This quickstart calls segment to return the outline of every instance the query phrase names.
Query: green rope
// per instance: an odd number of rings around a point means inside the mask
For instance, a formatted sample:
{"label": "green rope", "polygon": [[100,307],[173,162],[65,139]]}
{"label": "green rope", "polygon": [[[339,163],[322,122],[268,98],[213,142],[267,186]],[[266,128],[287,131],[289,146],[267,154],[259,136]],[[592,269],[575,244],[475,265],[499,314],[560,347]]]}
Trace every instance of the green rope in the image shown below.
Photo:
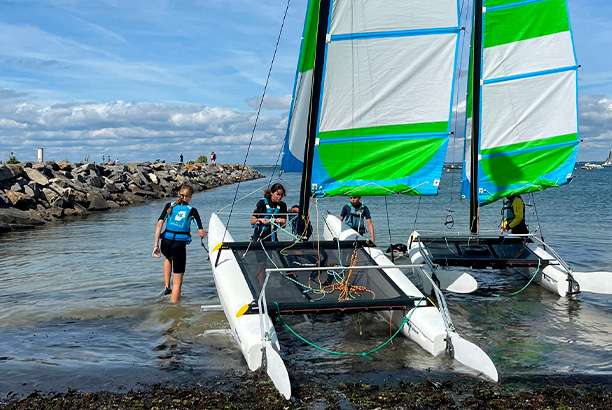
{"label": "green rope", "polygon": [[416,305],[404,319],[402,324],[398,328],[396,332],[383,344],[374,349],[367,352],[358,353],[346,352],[339,352],[326,349],[315,344],[307,340],[294,331],[291,327],[282,320],[280,313],[280,309],[277,302],[274,302],[277,308],[277,320],[300,340],[315,348],[330,354],[349,356],[361,356],[369,360],[373,360],[374,359],[368,355],[370,355],[381,349],[389,343],[396,337],[403,327],[405,325],[408,323],[412,315],[421,302],[425,297],[423,296]]}
{"label": "green rope", "polygon": [[[540,264],[541,260],[538,260],[538,266],[533,275],[526,285],[521,289],[512,293],[511,293],[506,296],[513,296],[518,294],[525,290],[531,283],[533,281],[537,274],[540,270]],[[493,296],[497,297],[501,297],[502,295],[497,294],[493,294]]]}

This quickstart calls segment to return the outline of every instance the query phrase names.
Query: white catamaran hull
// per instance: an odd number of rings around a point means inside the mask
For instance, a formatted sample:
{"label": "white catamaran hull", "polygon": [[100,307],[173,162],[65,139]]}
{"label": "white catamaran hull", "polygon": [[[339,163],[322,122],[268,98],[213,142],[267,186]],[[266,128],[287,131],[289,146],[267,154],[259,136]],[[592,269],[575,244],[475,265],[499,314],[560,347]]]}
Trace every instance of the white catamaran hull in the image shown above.
{"label": "white catamaran hull", "polygon": [[[439,354],[445,350],[447,332],[440,312],[434,307],[421,307],[414,311],[408,324],[404,325],[401,332],[404,336],[415,342],[427,352],[435,356]],[[343,240],[350,240],[360,235],[333,215],[327,214],[325,221],[324,239],[329,240],[336,238]],[[385,268],[384,270],[400,289],[408,295],[418,297],[425,297],[418,289],[399,269]],[[387,321],[391,315],[391,323],[397,329],[404,323],[405,313],[401,311],[381,312],[377,313]],[[384,254],[380,249],[371,247],[366,250],[378,265],[389,266],[394,264]]]}
{"label": "white catamaran hull", "polygon": [[[553,253],[546,250],[543,245],[534,242],[527,245],[542,262],[542,267],[514,267],[505,270],[509,273],[518,273],[546,289],[562,297],[566,296],[578,289],[573,289],[570,285],[570,277],[577,282],[581,291],[601,293],[612,293],[612,274],[608,272],[570,272],[564,265]],[[449,268],[436,269],[436,275],[440,282],[440,287],[452,292],[463,293],[470,293],[477,289],[477,281],[461,267]],[[426,264],[423,255],[424,250],[418,240],[419,232],[413,231],[408,244],[408,254],[413,264],[423,264],[423,269],[414,269],[415,273],[420,275],[423,282],[424,292],[431,292],[431,284],[423,276],[425,270],[432,275],[430,267]]]}
{"label": "white catamaran hull", "polygon": [[[406,337],[415,342],[426,351],[435,356],[441,353],[450,345],[452,349],[454,359],[482,375],[494,381],[498,381],[498,374],[494,364],[485,352],[476,345],[460,337],[454,330],[450,330],[442,315],[441,311],[434,307],[420,307],[412,312],[395,311],[387,312],[381,311],[377,313],[387,320],[390,318],[392,324],[396,329],[403,325],[401,333]],[[324,237],[328,240],[335,238],[347,240],[356,238],[357,232],[350,228],[335,216],[328,214],[325,219],[325,228]],[[406,294],[417,297],[425,297],[399,268],[382,268],[391,280]],[[368,252],[374,261],[380,266],[389,266],[393,264],[379,248],[368,248]],[[476,281],[468,275],[458,281],[460,287],[473,286],[472,281]],[[403,324],[407,315],[411,315],[408,324]],[[443,298],[438,288],[437,289],[438,294]]]}
{"label": "white catamaran hull", "polygon": [[[216,214],[212,214],[209,224],[208,237],[208,242],[215,284],[224,313],[230,325],[232,334],[241,350],[250,370],[254,371],[260,368],[262,363],[262,333],[259,315],[248,314],[236,317],[237,312],[244,306],[253,302],[253,297],[232,251],[224,250],[216,264],[217,256],[220,251],[217,247],[220,243],[235,242]],[[278,351],[279,347],[272,321],[267,315],[262,318],[269,323],[266,324],[270,329],[270,337],[274,348]]]}

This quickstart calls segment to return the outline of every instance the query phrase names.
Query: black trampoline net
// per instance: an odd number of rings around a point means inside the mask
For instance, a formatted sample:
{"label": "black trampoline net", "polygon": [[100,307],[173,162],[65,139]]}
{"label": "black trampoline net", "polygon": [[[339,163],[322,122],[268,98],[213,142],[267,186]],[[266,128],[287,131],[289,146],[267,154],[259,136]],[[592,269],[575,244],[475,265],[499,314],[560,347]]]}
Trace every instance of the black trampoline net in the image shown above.
{"label": "black trampoline net", "polygon": [[[265,280],[267,268],[287,268],[282,272],[271,272],[266,289],[266,298],[269,311],[274,312],[278,310],[285,313],[305,313],[309,312],[326,313],[337,311],[355,312],[366,310],[379,310],[412,308],[416,301],[422,299],[407,296],[368,255],[359,243],[356,249],[352,242],[348,248],[346,244],[339,245],[334,242],[320,242],[318,246],[314,243],[300,243],[299,244],[278,243],[265,243],[263,247],[255,242],[249,248],[248,243],[233,243],[227,244],[234,253],[253,295],[253,301],[249,313],[257,313],[257,302]],[[351,264],[355,266],[375,266],[367,269],[350,269]],[[312,268],[312,270],[298,271],[295,268]],[[321,270],[314,269],[319,266],[325,268]]]}
{"label": "black trampoline net", "polygon": [[497,238],[443,237],[430,238],[426,237],[420,238],[421,243],[426,247],[434,263],[444,266],[489,266],[499,268],[515,266],[537,266],[544,262],[526,245],[530,244],[529,239],[501,237]]}

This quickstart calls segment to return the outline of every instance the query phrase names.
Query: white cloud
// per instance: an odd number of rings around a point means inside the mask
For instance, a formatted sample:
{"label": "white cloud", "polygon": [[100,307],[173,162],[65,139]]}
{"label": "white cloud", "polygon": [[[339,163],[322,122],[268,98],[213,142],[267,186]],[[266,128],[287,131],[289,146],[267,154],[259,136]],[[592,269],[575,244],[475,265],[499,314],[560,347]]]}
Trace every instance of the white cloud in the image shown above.
{"label": "white cloud", "polygon": [[[43,147],[47,158],[81,161],[88,155],[95,161],[102,154],[120,158],[124,161],[161,159],[176,160],[181,152],[187,161],[214,150],[224,162],[242,162],[251,137],[255,116],[253,112],[248,112],[189,104],[157,104],[116,101],[109,103],[95,103],[91,102],[42,105],[21,101],[20,94],[12,90],[0,89],[0,97],[6,101],[0,108],[0,160],[5,152],[14,152],[22,160],[33,160],[36,154],[36,148]],[[260,116],[250,157],[254,163],[274,163],[282,144],[287,116],[286,112],[277,116]]]}
{"label": "white cloud", "polygon": [[[265,96],[262,106],[263,109],[272,110],[289,110],[291,105],[291,95],[284,96]],[[253,97],[246,100],[247,105],[252,108],[257,109],[261,102],[261,97]]]}

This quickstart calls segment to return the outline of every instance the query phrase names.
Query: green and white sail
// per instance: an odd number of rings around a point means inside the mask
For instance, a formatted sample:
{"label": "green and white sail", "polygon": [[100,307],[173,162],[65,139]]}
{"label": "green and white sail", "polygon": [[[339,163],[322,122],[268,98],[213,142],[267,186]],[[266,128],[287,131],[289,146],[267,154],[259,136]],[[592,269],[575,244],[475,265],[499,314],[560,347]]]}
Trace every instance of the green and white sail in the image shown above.
{"label": "green and white sail", "polygon": [[[578,149],[577,66],[567,8],[566,0],[485,0],[483,9],[482,66],[480,78],[480,113],[477,187],[479,204],[487,204],[510,194],[522,194],[562,185],[570,181]],[[471,122],[471,111],[468,111],[467,139],[465,172],[467,181],[471,181],[469,161]],[[469,197],[469,184],[463,184],[463,194]]]}
{"label": "green and white sail", "polygon": [[[388,0],[384,2],[361,0],[332,0],[328,26],[322,91],[319,97],[320,110],[312,172],[312,183],[318,195],[386,195],[392,193],[415,195],[436,194],[448,143],[459,32],[458,0]],[[302,159],[303,147],[299,157],[292,149],[294,139],[305,133],[305,121],[301,131],[295,123],[307,117],[308,106],[298,94],[300,83],[313,76],[305,69],[313,65],[302,64],[315,41],[305,35],[286,146],[295,157]],[[317,25],[307,18],[306,28]],[[310,15],[315,7],[312,0],[309,7]]]}

